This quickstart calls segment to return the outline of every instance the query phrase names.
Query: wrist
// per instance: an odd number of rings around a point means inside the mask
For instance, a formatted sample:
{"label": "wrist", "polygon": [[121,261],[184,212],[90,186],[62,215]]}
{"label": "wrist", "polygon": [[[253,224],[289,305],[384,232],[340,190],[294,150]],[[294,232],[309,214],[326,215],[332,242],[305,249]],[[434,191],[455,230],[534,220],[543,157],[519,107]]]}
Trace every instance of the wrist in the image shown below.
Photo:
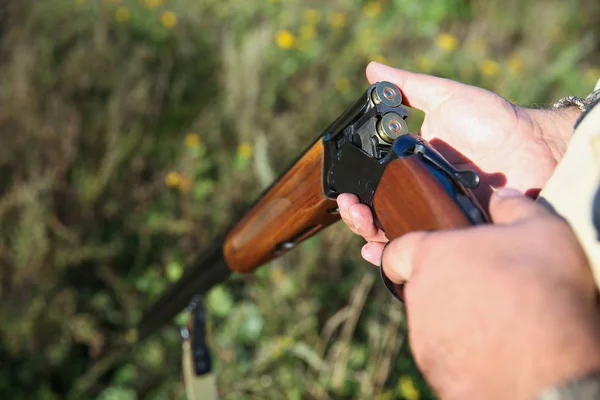
{"label": "wrist", "polygon": [[565,153],[573,134],[575,125],[582,112],[578,107],[566,107],[557,109],[523,109],[532,121],[534,132],[534,137],[541,141],[548,146],[557,162],[560,161]]}

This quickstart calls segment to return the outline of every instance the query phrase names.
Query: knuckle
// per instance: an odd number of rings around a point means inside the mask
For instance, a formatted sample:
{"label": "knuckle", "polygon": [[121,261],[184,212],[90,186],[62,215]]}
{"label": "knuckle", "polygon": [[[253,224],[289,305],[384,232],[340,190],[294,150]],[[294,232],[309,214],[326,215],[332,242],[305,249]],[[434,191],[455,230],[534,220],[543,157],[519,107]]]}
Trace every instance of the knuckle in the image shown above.
{"label": "knuckle", "polygon": [[408,234],[409,248],[413,255],[412,260],[414,271],[416,272],[418,268],[428,258],[426,257],[437,249],[433,243],[435,242],[436,233],[432,233],[424,232],[418,231],[420,232],[412,232]]}
{"label": "knuckle", "polygon": [[375,238],[377,235],[377,229],[371,224],[364,224],[366,225],[361,225],[361,227],[360,231],[362,236],[371,238]]}

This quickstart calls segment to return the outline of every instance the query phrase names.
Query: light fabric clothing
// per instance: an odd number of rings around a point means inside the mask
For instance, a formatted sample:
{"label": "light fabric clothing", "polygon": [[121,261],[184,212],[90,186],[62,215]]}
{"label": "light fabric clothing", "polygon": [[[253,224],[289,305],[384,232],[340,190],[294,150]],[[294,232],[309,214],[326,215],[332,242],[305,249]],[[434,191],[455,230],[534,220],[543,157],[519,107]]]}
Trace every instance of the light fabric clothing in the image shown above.
{"label": "light fabric clothing", "polygon": [[[596,206],[596,213],[600,212],[600,203],[600,197],[596,198],[600,182],[600,110],[599,99],[594,97],[578,122],[572,139],[564,156],[557,167],[554,173],[540,194],[541,200],[550,204],[555,211],[569,223],[585,252],[592,268],[597,286],[600,287],[600,245],[598,227],[594,222],[594,210]],[[592,96],[597,96],[600,85],[600,80]]]}

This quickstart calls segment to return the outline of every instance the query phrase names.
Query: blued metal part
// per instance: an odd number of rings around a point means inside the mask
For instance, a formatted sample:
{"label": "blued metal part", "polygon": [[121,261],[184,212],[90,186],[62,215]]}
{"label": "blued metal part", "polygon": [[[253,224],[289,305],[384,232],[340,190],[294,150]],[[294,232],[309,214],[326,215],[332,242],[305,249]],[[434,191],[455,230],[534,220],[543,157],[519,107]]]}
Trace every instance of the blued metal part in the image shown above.
{"label": "blued metal part", "polygon": [[[384,158],[390,151],[391,145],[380,140],[376,126],[379,120],[386,114],[392,112],[397,113],[404,120],[408,115],[407,109],[397,102],[382,102],[376,103],[373,99],[375,90],[383,85],[394,86],[388,82],[380,82],[370,86],[354,105],[349,109],[326,130],[322,140],[324,145],[323,184],[323,192],[327,197],[334,198],[341,192],[336,191],[333,181],[337,174],[336,170],[346,143],[352,143],[368,156],[377,160]],[[396,89],[399,96],[397,99],[401,100],[400,92]],[[386,104],[398,104],[393,107]]]}
{"label": "blued metal part", "polygon": [[388,159],[383,163],[367,155],[360,149],[351,143],[346,142],[342,150],[340,159],[336,165],[335,169],[336,173],[330,178],[329,183],[340,193],[352,193],[358,196],[361,202],[372,207],[374,194],[384,172]]}
{"label": "blued metal part", "polygon": [[415,147],[415,153],[419,153],[438,168],[453,177],[469,189],[474,189],[478,187],[480,180],[479,176],[474,170],[457,170],[440,154],[435,150],[425,144],[420,144]]}
{"label": "blued metal part", "polygon": [[170,321],[189,304],[190,299],[195,295],[200,295],[206,292],[217,284],[225,280],[231,272],[225,262],[222,253],[223,239],[216,241],[209,251],[205,252],[202,257],[198,258],[189,266],[185,270],[184,274],[176,283],[172,284],[160,298],[147,310],[138,326],[138,340],[143,340],[162,326]]}

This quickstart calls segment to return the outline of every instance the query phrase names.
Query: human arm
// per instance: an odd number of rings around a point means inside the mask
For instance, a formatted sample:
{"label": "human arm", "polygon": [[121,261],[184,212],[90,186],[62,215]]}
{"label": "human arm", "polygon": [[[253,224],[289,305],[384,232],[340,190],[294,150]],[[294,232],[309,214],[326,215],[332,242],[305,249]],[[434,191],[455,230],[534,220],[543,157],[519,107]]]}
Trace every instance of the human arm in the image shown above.
{"label": "human arm", "polygon": [[387,276],[397,284],[406,283],[404,291],[411,347],[416,361],[427,380],[442,399],[532,399],[544,390],[600,370],[600,328],[596,297],[596,290],[586,258],[567,223],[540,205],[513,191],[506,189],[493,197],[489,208],[494,224],[460,230],[410,233],[389,243],[382,258],[382,267]]}

